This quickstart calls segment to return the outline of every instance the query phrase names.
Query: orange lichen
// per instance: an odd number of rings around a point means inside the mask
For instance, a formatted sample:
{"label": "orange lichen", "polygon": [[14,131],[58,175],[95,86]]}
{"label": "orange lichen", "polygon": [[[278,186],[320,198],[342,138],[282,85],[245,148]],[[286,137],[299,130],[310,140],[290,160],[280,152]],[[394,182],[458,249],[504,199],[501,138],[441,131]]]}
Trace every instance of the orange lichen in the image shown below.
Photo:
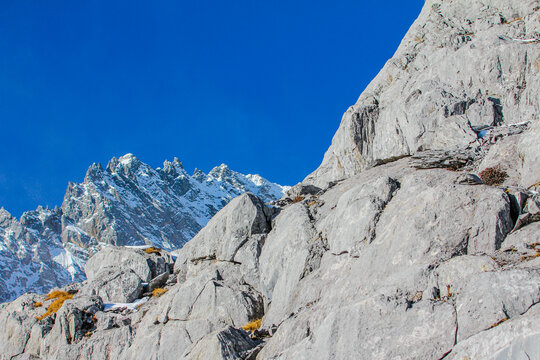
{"label": "orange lichen", "polygon": [[35,307],[39,307],[43,306],[42,302],[34,302],[33,305]]}
{"label": "orange lichen", "polygon": [[152,296],[155,297],[159,297],[165,294],[168,290],[168,289],[159,288],[152,290]]}
{"label": "orange lichen", "polygon": [[260,328],[261,327],[262,319],[257,319],[241,327],[246,331],[248,331],[252,332]]}

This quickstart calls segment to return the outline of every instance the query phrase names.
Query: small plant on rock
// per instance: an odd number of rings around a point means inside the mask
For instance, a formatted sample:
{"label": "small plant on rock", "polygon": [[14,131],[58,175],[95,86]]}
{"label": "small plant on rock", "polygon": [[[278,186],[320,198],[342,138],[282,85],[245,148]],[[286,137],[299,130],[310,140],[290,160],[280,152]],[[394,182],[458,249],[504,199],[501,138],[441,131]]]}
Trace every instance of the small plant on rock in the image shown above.
{"label": "small plant on rock", "polygon": [[300,202],[305,199],[304,198],[304,197],[300,195],[297,195],[293,200],[292,204],[293,202],[293,204],[296,203]]}
{"label": "small plant on rock", "polygon": [[157,298],[165,294],[168,290],[168,289],[159,288],[152,290],[152,296]]}
{"label": "small plant on rock", "polygon": [[502,184],[508,176],[506,172],[502,170],[498,167],[491,167],[485,169],[479,173],[479,175],[483,182],[487,185],[496,186]]}
{"label": "small plant on rock", "polygon": [[447,297],[450,298],[454,295],[451,291],[451,286],[449,285],[447,285]]}
{"label": "small plant on rock", "polygon": [[509,319],[510,318],[506,317],[497,322],[491,325],[489,328],[490,329],[494,328],[498,326]]}
{"label": "small plant on rock", "polygon": [[254,332],[254,331],[259,329],[261,325],[262,321],[262,319],[257,319],[241,327],[246,331]]}
{"label": "small plant on rock", "polygon": [[56,299],[48,306],[46,312],[42,315],[35,318],[40,321],[51,315],[56,313],[62,306],[65,301],[73,298],[74,295],[64,291],[53,291],[47,295],[46,300]]}
{"label": "small plant on rock", "polygon": [[155,254],[153,253],[160,255],[161,253],[161,249],[154,247],[150,247],[143,250],[148,254]]}

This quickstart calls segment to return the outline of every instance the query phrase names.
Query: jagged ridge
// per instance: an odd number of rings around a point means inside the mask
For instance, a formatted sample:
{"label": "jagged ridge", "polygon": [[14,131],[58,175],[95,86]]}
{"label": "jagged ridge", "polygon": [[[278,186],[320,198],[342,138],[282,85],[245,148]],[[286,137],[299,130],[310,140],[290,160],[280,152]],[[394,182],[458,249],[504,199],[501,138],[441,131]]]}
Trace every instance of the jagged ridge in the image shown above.
{"label": "jagged ridge", "polygon": [[0,301],[8,301],[27,291],[45,292],[56,286],[62,286],[72,281],[84,280],[84,265],[88,257],[107,244],[124,246],[150,245],[169,250],[180,248],[196,234],[209,220],[213,215],[233,198],[245,192],[252,192],[268,202],[280,198],[288,188],[270,182],[258,175],[244,175],[230,169],[224,164],[214,168],[207,174],[197,169],[192,176],[187,173],[179,160],[165,161],[162,168],[155,169],[144,163],[130,153],[117,159],[112,158],[104,170],[100,164],[91,165],[82,184],[69,183],[61,208],[47,209],[40,207],[36,210],[24,213],[19,222],[2,208],[0,212],[0,266],[1,280]]}

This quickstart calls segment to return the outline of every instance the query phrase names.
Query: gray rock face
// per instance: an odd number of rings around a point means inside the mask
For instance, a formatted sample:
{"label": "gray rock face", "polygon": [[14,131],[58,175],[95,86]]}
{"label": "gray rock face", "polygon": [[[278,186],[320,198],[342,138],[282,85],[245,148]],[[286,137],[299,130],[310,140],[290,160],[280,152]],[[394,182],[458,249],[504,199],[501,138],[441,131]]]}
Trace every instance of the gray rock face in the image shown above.
{"label": "gray rock face", "polygon": [[[303,359],[314,358],[334,359],[365,358],[439,359],[452,350],[456,343],[485,330],[506,316],[511,319],[520,315],[537,302],[540,283],[538,267],[527,270],[513,270],[516,265],[521,266],[529,262],[520,258],[513,264],[498,261],[507,255],[500,246],[512,227],[509,200],[504,191],[488,186],[455,183],[461,174],[445,170],[410,170],[405,159],[395,163],[374,168],[335,186],[320,197],[318,207],[310,210],[315,216],[304,221],[306,227],[314,220],[321,237],[328,240],[329,250],[324,252],[319,268],[295,284],[286,301],[278,300],[278,311],[273,309],[277,294],[275,289],[263,323],[280,325],[277,332],[266,344],[257,358]],[[276,271],[295,265],[299,261],[293,260],[288,264],[276,264]],[[523,233],[515,242],[522,242],[527,234]],[[288,208],[279,215],[287,214]]]}
{"label": "gray rock face", "polygon": [[[486,135],[478,130],[486,126],[498,127],[502,125],[520,123],[525,121],[536,122],[539,109],[539,82],[537,60],[540,53],[540,43],[536,40],[540,31],[537,16],[537,1],[508,1],[500,0],[478,1],[456,0],[450,1],[428,0],[420,15],[407,34],[396,52],[359,98],[356,104],[347,110],[320,167],[304,181],[323,187],[331,181],[347,178],[375,164],[426,150],[440,150],[473,144]],[[523,148],[523,166],[530,170],[539,166],[538,144],[538,135],[528,137],[520,143],[531,145],[529,149]],[[522,185],[529,186],[540,179],[524,178]]]}
{"label": "gray rock face", "polygon": [[88,169],[84,182],[80,184],[69,183],[61,209],[44,209],[40,207],[36,210],[24,213],[19,222],[3,209],[0,210],[0,302],[11,300],[26,291],[45,292],[54,287],[63,286],[73,281],[81,281],[85,279],[84,269],[86,260],[105,245],[147,245],[169,250],[181,247],[201,229],[217,211],[235,197],[248,191],[257,195],[265,202],[279,199],[288,188],[270,182],[257,175],[243,175],[233,171],[224,165],[215,168],[207,175],[198,169],[193,176],[188,175],[179,160],[165,161],[163,168],[154,169],[128,153],[119,159],[113,158],[105,169],[96,163]]}
{"label": "gray rock face", "polygon": [[463,359],[465,358],[474,359],[503,360],[532,359],[540,353],[540,347],[538,340],[540,333],[540,312],[540,306],[535,305],[524,314],[508,321],[502,323],[494,327],[487,331],[481,332],[470,338],[458,344],[453,350],[447,359]]}
{"label": "gray rock face", "polygon": [[[27,311],[43,296],[27,295],[0,308],[0,316],[10,326],[0,341],[0,353],[58,359],[96,358],[141,359],[211,358],[222,359],[358,359],[439,359],[454,354],[483,354],[486,348],[470,339],[486,342],[503,337],[512,338],[495,347],[497,353],[537,355],[534,339],[535,304],[540,300],[540,272],[534,242],[539,234],[536,221],[508,235],[513,226],[509,197],[504,190],[481,184],[458,183],[462,173],[440,169],[418,170],[410,166],[408,158],[368,170],[312,197],[284,207],[277,216],[252,194],[242,195],[227,205],[189,244],[178,251],[174,269],[178,282],[164,286],[168,291],[163,295],[115,313],[94,300],[108,298],[100,289],[122,289],[123,294],[140,286],[141,276],[160,277],[153,264],[159,264],[158,256],[133,248],[105,248],[87,263],[89,280],[81,284],[75,298],[66,302],[56,315],[38,323],[33,316],[42,314],[39,310]],[[255,340],[240,327],[259,318],[264,329],[256,333],[271,336]],[[136,278],[136,282],[118,281],[127,272]],[[516,334],[498,333],[514,331],[507,323],[518,327]],[[168,263],[170,256],[161,254],[162,262]],[[105,281],[95,288],[95,281]]]}
{"label": "gray rock face", "polygon": [[85,268],[86,277],[90,282],[98,277],[101,272],[114,272],[119,273],[120,271],[131,270],[144,282],[148,282],[162,273],[170,271],[170,266],[173,262],[172,256],[164,251],[156,253],[148,253],[141,249],[137,249],[111,246],[105,248],[91,257],[87,262]]}
{"label": "gray rock face", "polygon": [[113,269],[109,269],[99,273],[96,277],[89,281],[87,285],[83,288],[82,293],[86,295],[98,295],[104,301],[110,303],[116,302],[123,303],[130,303],[141,297],[143,290],[142,280],[132,269],[123,270]]}
{"label": "gray rock face", "polygon": [[[394,57],[345,116],[321,167],[271,208],[253,194],[243,194],[229,203],[185,246],[175,252],[177,258],[172,270],[169,254],[147,254],[138,248],[105,248],[87,262],[88,280],[65,289],[79,292],[52,316],[40,321],[35,318],[45,311],[33,303],[45,300],[43,295],[27,294],[8,304],[0,304],[0,320],[7,325],[0,337],[0,359],[24,358],[55,359],[303,359],[539,359],[540,311],[540,221],[538,144],[536,111],[538,107],[539,2],[429,0]],[[496,166],[508,174],[501,185],[492,186],[478,178],[481,170]],[[160,293],[147,298],[149,288],[164,286]],[[134,301],[128,304],[103,304],[104,301]],[[3,215],[0,225],[14,222],[10,217]],[[223,167],[212,177],[226,176]],[[527,125],[506,126],[527,119]],[[80,197],[85,198],[84,188],[77,187]],[[106,227],[95,230],[113,234]],[[119,162],[108,167],[118,169]]]}

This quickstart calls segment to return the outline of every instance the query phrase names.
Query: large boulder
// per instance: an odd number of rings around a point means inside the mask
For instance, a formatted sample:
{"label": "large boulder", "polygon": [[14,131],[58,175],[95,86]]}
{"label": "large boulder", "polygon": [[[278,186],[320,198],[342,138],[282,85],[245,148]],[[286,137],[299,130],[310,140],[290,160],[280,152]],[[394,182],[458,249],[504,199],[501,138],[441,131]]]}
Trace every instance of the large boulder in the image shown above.
{"label": "large boulder", "polygon": [[491,328],[480,332],[464,341],[457,344],[447,358],[451,360],[474,359],[499,360],[509,360],[532,359],[537,358],[540,353],[540,343],[538,340],[540,337],[540,305],[534,305],[526,313],[513,319],[503,322],[493,324]]}
{"label": "large boulder", "polygon": [[104,302],[111,303],[130,303],[139,298],[143,292],[143,283],[140,277],[131,269],[121,270],[120,271],[109,268],[100,272],[80,290],[80,293],[86,295],[98,295]]}
{"label": "large boulder", "polygon": [[131,270],[144,282],[148,282],[155,277],[165,272],[170,272],[173,263],[172,256],[165,251],[147,252],[141,249],[126,247],[107,246],[103,249],[92,256],[87,262],[85,268],[85,272],[88,280],[91,281],[99,277],[101,272],[119,272],[125,270]]}
{"label": "large boulder", "polygon": [[246,193],[234,199],[211,219],[207,226],[200,231],[194,238],[179,251],[175,264],[175,271],[181,280],[191,276],[197,276],[204,268],[218,264],[214,271],[221,267],[221,272],[226,272],[233,268],[237,274],[230,274],[234,276],[240,274],[244,281],[252,285],[258,285],[259,267],[258,259],[267,234],[271,228],[271,219],[274,211],[267,207],[259,198],[252,194]]}
{"label": "large boulder", "polygon": [[269,235],[265,243],[259,259],[261,277],[260,288],[265,297],[266,304],[271,303],[264,320],[266,325],[276,324],[285,316],[286,306],[300,280],[315,267],[320,260],[324,246],[323,239],[318,238],[312,223],[308,207],[302,203],[296,203],[281,212],[275,220],[275,228]]}
{"label": "large boulder", "polygon": [[4,329],[0,333],[0,359],[5,360],[10,359],[26,351],[31,354],[35,355],[39,355],[39,342],[35,347],[31,338],[36,339],[39,333],[41,335],[50,331],[51,323],[48,318],[39,325],[36,317],[41,316],[44,311],[43,306],[34,306],[43,301],[43,297],[36,294],[25,294],[14,301],[10,303],[0,305],[0,320]]}
{"label": "large boulder", "polygon": [[255,354],[251,351],[261,343],[251,339],[246,332],[229,326],[221,330],[209,334],[200,341],[184,355],[186,360],[213,359],[231,360],[244,359],[251,355],[253,360]]}

